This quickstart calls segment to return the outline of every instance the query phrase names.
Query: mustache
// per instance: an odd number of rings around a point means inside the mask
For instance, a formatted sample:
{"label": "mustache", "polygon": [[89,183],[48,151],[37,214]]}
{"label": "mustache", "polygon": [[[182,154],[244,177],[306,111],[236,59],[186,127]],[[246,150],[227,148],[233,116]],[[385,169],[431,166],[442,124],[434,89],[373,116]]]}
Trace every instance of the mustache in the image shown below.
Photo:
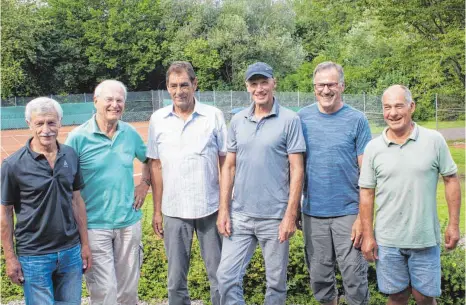
{"label": "mustache", "polygon": [[50,132],[48,133],[42,133],[38,135],[41,137],[46,137],[55,136],[58,134],[54,132]]}

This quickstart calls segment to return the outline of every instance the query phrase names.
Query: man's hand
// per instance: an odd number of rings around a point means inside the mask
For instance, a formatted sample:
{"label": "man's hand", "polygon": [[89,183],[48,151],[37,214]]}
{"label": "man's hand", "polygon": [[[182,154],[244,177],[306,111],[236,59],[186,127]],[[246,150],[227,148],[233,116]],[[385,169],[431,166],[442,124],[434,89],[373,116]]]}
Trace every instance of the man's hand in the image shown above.
{"label": "man's hand", "polygon": [[279,229],[279,239],[280,243],[282,243],[292,237],[296,230],[297,229],[296,224],[296,217],[290,216],[285,215],[280,224]]}
{"label": "man's hand", "polygon": [[358,215],[352,227],[351,239],[353,242],[353,246],[356,248],[360,248],[362,244],[362,238],[363,240],[362,231],[362,224]]}
{"label": "man's hand", "polygon": [[141,183],[137,186],[135,187],[134,194],[134,200],[133,207],[136,211],[140,209],[144,203],[149,187],[145,182],[141,181]]}
{"label": "man's hand", "polygon": [[231,234],[231,223],[230,218],[229,211],[225,210],[219,210],[217,218],[217,227],[220,234],[228,238]]}
{"label": "man's hand", "polygon": [[459,226],[457,225],[451,225],[449,224],[446,229],[445,234],[445,248],[448,250],[453,250],[456,246],[460,238]]}
{"label": "man's hand", "polygon": [[13,257],[14,258],[7,259],[6,262],[6,273],[7,275],[14,284],[21,285],[24,283],[24,277],[22,271],[21,266],[17,258]]}
{"label": "man's hand", "polygon": [[361,249],[364,257],[368,262],[373,262],[378,259],[378,247],[374,237],[372,236],[370,237],[364,237],[363,242],[362,240],[362,245]]}
{"label": "man's hand", "polygon": [[152,221],[152,226],[155,233],[159,238],[163,239],[164,235],[163,226],[163,216],[160,214],[156,214],[154,213]]}
{"label": "man's hand", "polygon": [[88,245],[81,245],[81,254],[83,265],[83,270],[85,274],[92,266],[92,256],[91,251]]}

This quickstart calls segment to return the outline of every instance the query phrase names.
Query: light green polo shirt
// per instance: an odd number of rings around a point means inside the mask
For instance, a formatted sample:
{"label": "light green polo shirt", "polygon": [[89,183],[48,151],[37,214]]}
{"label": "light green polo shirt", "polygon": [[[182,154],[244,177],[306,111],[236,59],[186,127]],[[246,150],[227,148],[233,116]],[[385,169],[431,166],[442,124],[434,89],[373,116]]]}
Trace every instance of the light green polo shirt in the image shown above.
{"label": "light green polo shirt", "polygon": [[386,135],[388,128],[383,131],[382,135],[370,141],[365,149],[359,182],[359,186],[365,188],[376,188],[376,211],[375,236],[378,244],[383,246],[403,248],[420,248],[434,246],[440,243],[440,229],[437,211],[436,194],[439,175],[448,176],[457,173],[457,167],[452,158],[448,147],[442,135],[436,131],[427,129],[415,124],[413,132],[403,145],[399,145],[389,140]]}
{"label": "light green polo shirt", "polygon": [[89,120],[73,130],[68,136],[65,143],[74,148],[78,155],[85,186],[81,191],[86,206],[89,229],[115,229],[127,227],[135,223],[141,219],[141,211],[135,211],[132,207],[134,199],[133,161],[135,157],[141,161],[145,161],[146,147],[143,140],[134,127],[119,120],[116,132],[112,140],[99,130],[94,116]]}

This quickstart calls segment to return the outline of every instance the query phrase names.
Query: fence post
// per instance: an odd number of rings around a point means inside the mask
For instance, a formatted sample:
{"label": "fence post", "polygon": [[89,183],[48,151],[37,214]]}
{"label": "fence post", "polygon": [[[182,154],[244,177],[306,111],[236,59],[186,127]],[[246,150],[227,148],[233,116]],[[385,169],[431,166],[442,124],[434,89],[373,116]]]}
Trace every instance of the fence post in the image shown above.
{"label": "fence post", "polygon": [[213,99],[214,97],[213,105],[216,106],[216,97],[215,90],[213,90]]}
{"label": "fence post", "polygon": [[17,99],[15,95],[14,98],[15,108],[17,105]]}
{"label": "fence post", "polygon": [[157,90],[158,96],[158,102],[159,106],[158,104],[159,109],[163,107],[163,91],[162,94],[162,98],[161,95],[161,90]]}
{"label": "fence post", "polygon": [[153,113],[155,111],[154,106],[154,101],[153,90],[152,89],[150,90],[151,94],[151,102],[153,109]]}
{"label": "fence post", "polygon": [[436,130],[438,130],[438,95],[436,92],[435,97],[435,116],[436,126]]}
{"label": "fence post", "polygon": [[299,89],[297,93],[298,95],[298,109],[300,106],[300,94]]}
{"label": "fence post", "polygon": [[232,90],[230,90],[230,113],[233,109],[233,105],[232,94]]}
{"label": "fence post", "polygon": [[87,101],[86,93],[83,93],[84,97],[84,103],[88,102]]}
{"label": "fence post", "polygon": [[363,90],[363,113],[366,114],[366,94]]}

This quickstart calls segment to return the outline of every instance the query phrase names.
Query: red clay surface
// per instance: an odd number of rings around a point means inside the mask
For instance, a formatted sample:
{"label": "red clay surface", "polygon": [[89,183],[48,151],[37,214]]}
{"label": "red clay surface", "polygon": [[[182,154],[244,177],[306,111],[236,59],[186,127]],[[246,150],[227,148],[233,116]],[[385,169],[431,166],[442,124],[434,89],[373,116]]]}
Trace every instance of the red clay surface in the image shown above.
{"label": "red clay surface", "polygon": [[[25,145],[26,141],[32,136],[31,130],[27,129],[17,129],[15,130],[4,130],[0,131],[0,137],[1,151],[0,156],[2,162],[7,157],[16,151],[20,148]],[[137,130],[147,144],[148,130],[149,122],[135,122],[131,123]],[[78,126],[64,126],[60,128],[58,139],[59,143],[64,143],[67,136],[70,131]],[[139,160],[135,159],[134,164],[134,173],[135,183],[138,183],[140,178],[142,165]]]}

